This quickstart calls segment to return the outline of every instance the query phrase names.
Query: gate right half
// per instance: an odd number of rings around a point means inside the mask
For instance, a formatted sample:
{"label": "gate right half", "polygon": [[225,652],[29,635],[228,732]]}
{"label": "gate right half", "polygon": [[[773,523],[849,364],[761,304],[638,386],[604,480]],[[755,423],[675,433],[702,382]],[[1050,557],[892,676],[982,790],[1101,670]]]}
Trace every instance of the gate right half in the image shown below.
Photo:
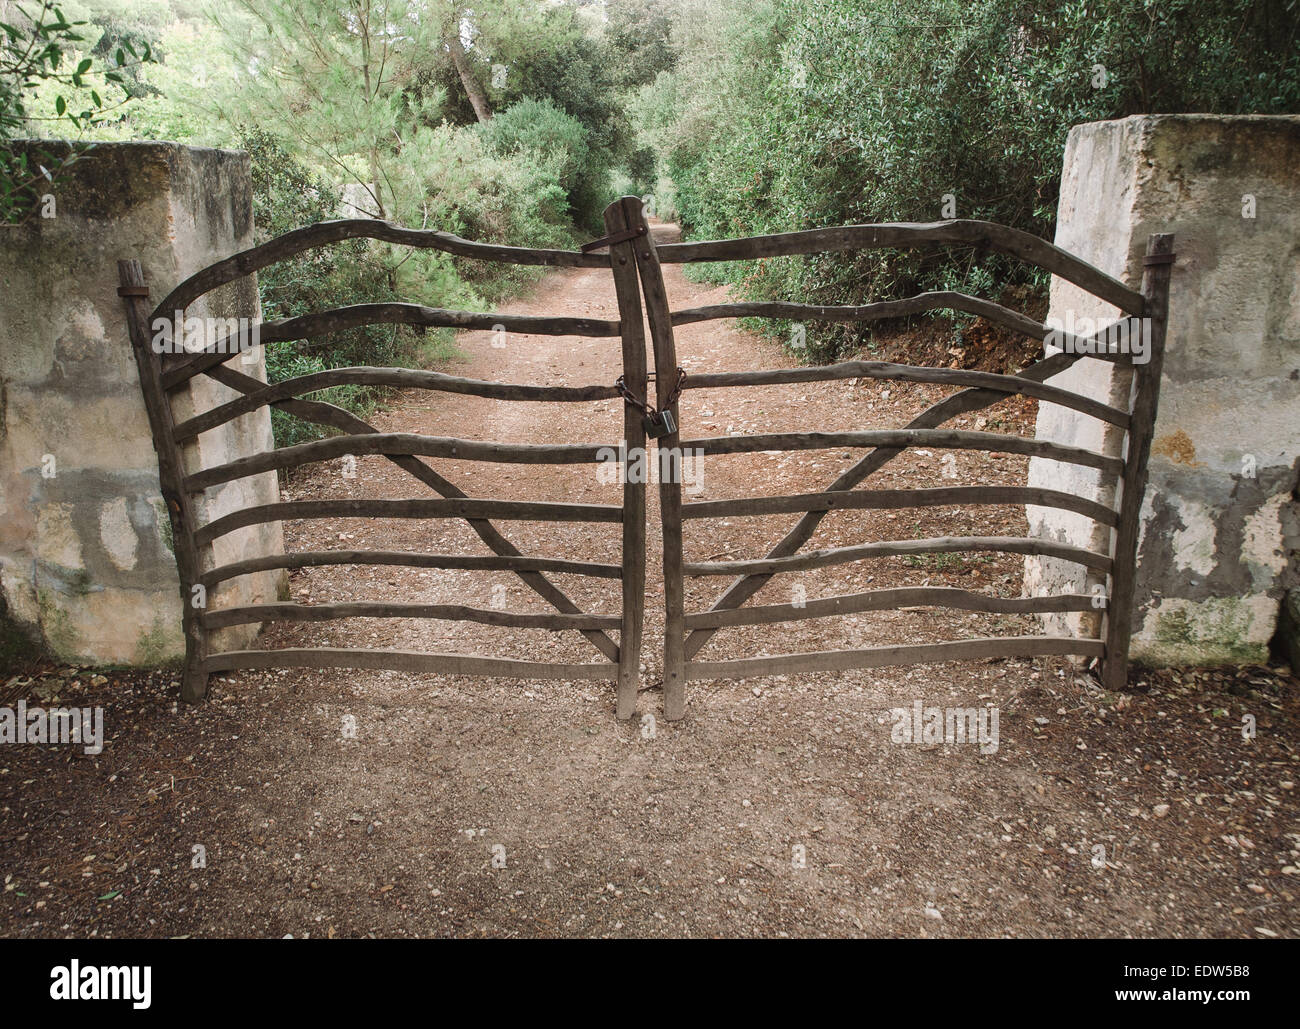
{"label": "gate right half", "polygon": [[[648,237],[635,251],[651,330],[660,406],[669,409],[675,431],[658,441],[677,470],[660,476],[665,610],[664,677],[666,718],[683,717],[687,681],[1013,656],[1070,655],[1098,659],[1105,688],[1118,691],[1125,685],[1133,608],[1138,527],[1161,373],[1174,236],[1151,235],[1140,292],[1042,239],[995,223],[961,220],[926,224],[859,225],[740,239],[656,246]],[[998,251],[1030,262],[1118,308],[1122,317],[1086,338],[1055,330],[991,301],[953,291],[858,306],[830,307],[787,302],[730,303],[670,312],[660,264],[743,260],[844,250],[963,244]],[[719,318],[766,317],[806,321],[863,322],[943,309],[971,313],[1050,345],[1044,358],[1014,375],[863,361],[816,367],[695,374],[679,379],[673,327]],[[677,396],[681,389],[739,388],[782,383],[814,383],[853,378],[932,383],[961,387],[901,428],[871,431],[779,433],[682,439]],[[978,612],[1043,613],[1099,610],[1102,616],[1099,636],[1025,635],[705,661],[695,657],[714,634],[728,627],[788,622],[908,606],[946,607]],[[982,551],[1038,555],[1084,566],[1087,591],[1006,599],[961,589],[923,585],[753,607],[741,606],[775,575],[884,556]],[[856,545],[802,552],[823,518],[833,510],[922,508],[953,505],[1031,505],[1075,512],[1110,529],[1111,546],[1105,553],[1038,537],[974,536],[865,541]],[[1007,483],[878,490],[854,488],[911,446],[948,450],[979,450],[1049,459],[1096,470],[1114,506],[1056,490]],[[683,502],[682,456],[861,448],[865,453],[821,493]],[[1007,434],[941,428],[945,422],[1014,395],[1059,405],[1121,429],[1122,446],[1112,454]],[[782,539],[762,559],[686,562],[682,553],[685,522],[787,513],[800,516]],[[1046,381],[1086,355],[1120,363],[1131,375],[1130,403],[1122,409],[1050,384]],[[684,579],[696,576],[731,576],[734,580],[709,610],[687,613],[684,602]],[[1140,333],[1142,349],[1130,345],[1133,332]]]}

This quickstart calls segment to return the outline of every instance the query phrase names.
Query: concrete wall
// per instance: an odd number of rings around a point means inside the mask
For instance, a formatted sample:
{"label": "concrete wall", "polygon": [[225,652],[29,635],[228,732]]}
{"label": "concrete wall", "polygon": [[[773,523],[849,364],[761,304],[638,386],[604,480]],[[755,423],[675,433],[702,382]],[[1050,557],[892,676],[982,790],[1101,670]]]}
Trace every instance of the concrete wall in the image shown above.
{"label": "concrete wall", "polygon": [[[79,663],[156,664],[183,655],[178,581],[154,453],[118,287],[117,259],[140,259],[155,303],[188,274],[252,244],[251,192],[247,154],[159,143],[103,144],[75,165],[71,180],[54,188],[54,216],[0,232],[0,618],[62,659]],[[264,410],[202,436],[186,455],[187,466],[210,465],[271,446],[269,414]],[[208,518],[279,497],[274,475],[262,475],[208,492],[199,509]],[[188,310],[199,317],[260,317],[256,282],[248,279],[212,294]],[[246,528],[218,542],[213,555],[216,564],[283,549],[279,525]],[[283,572],[236,579],[209,599],[212,607],[271,600],[281,591]],[[189,394],[178,395],[174,409],[180,418],[236,395],[202,376]],[[233,358],[232,367],[265,379],[260,350]],[[251,640],[257,626],[222,631],[218,641],[224,646]]]}
{"label": "concrete wall", "polygon": [[[1300,117],[1146,116],[1076,126],[1067,141],[1055,242],[1134,287],[1139,286],[1148,234],[1176,233],[1167,349],[1139,550],[1133,657],[1158,664],[1264,660],[1285,591],[1297,584],[1296,545],[1300,511],[1294,495],[1300,458]],[[1053,405],[1043,404],[1038,415],[1038,436],[1120,454],[1121,432]],[[1052,382],[1127,408],[1131,376],[1088,357]],[[1030,507],[1031,533],[1105,551],[1111,536],[1078,516]],[[1094,472],[1035,459],[1029,482],[1112,502]],[[1026,593],[1089,590],[1092,583],[1075,566],[1032,557],[1026,561]],[[1055,279],[1049,317],[1115,319],[1118,311]],[[1049,629],[1095,632],[1096,615],[1049,618]]]}

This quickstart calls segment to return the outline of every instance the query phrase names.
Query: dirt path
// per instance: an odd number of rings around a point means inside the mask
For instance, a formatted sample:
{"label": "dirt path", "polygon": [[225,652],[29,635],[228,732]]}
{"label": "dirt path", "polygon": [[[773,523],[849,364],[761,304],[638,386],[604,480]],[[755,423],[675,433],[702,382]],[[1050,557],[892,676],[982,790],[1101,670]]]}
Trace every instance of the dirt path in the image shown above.
{"label": "dirt path", "polygon": [[[43,751],[0,774],[7,800],[0,826],[15,855],[3,911],[6,931],[25,934],[366,935],[1295,935],[1296,826],[1295,683],[1256,669],[1239,678],[1157,679],[1152,694],[1106,696],[1058,662],[998,661],[690,685],[686,720],[664,723],[658,683],[662,626],[657,507],[652,489],[646,669],[637,720],[614,720],[612,683],[519,682],[358,671],[250,673],[215,680],[209,704],[175,710],[166,680],[130,676],[101,686],[116,698],[105,755],[42,768]],[[682,420],[688,434],[898,427],[942,394],[930,387],[849,383],[686,393]],[[411,392],[378,419],[382,429],[520,442],[618,442],[620,403],[532,405]],[[1034,631],[1022,618],[907,611],[723,631],[700,656],[726,657]],[[435,622],[358,620],[270,630],[265,645],[386,646],[549,660],[595,660],[582,636]],[[529,589],[507,574],[359,568],[295,572],[291,592],[301,602],[392,599],[549,610]],[[559,384],[612,382],[619,372],[618,341],[467,334],[453,372],[482,379]],[[892,559],[776,578],[757,598],[770,603],[896,584],[950,584],[1019,596],[1020,560],[980,554],[969,560]],[[853,460],[847,451],[712,458],[697,498],[819,490]],[[808,546],[925,535],[1023,533],[1021,513],[939,509],[921,513],[836,512]],[[620,503],[619,487],[598,482],[592,470],[439,462],[438,470],[473,496]],[[287,545],[487,553],[463,522],[290,524]],[[997,706],[1000,746],[891,744],[891,708]],[[681,330],[678,345],[687,372],[787,365],[780,349],[721,322]],[[416,482],[382,459],[360,459],[354,479],[337,462],[289,485],[293,498],[427,496]],[[607,272],[554,272],[507,312],[618,317]],[[618,563],[618,527],[497,523],[522,552]],[[760,557],[792,522],[789,517],[687,523],[687,559]],[[956,482],[1016,481],[1025,469],[1018,458],[957,453]],[[875,485],[923,485],[941,477],[941,455],[921,452],[886,466]],[[586,611],[618,612],[618,582],[557,575],[555,579]],[[689,283],[675,265],[665,272],[673,307],[719,302],[726,292]],[[984,412],[981,427],[1024,431],[1034,410],[1018,401]],[[18,808],[20,779],[50,785],[52,810]],[[688,586],[688,610],[704,608],[728,581],[697,580]],[[1259,717],[1259,739],[1241,740],[1241,713]],[[64,694],[97,689],[65,675]],[[194,845],[205,847],[206,868],[193,868]]]}

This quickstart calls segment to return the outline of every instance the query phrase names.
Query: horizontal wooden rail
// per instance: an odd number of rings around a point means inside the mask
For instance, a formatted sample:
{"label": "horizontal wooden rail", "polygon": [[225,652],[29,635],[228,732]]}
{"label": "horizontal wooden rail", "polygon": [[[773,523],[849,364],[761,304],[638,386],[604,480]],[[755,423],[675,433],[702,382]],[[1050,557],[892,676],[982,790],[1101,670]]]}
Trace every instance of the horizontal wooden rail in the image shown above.
{"label": "horizontal wooden rail", "polygon": [[475,608],[462,605],[370,602],[346,602],[317,605],[305,605],[293,603],[269,603],[238,606],[206,612],[201,616],[204,627],[213,629],[236,625],[272,621],[318,622],[350,618],[412,618],[475,622],[488,625],[544,629],[556,631],[568,629],[618,629],[621,617],[585,614],[527,613]]}
{"label": "horizontal wooden rail", "polygon": [[1084,594],[1066,594],[1021,598],[1001,598],[951,587],[907,587],[877,590],[810,600],[801,605],[787,604],[699,612],[685,615],[685,629],[765,624],[901,608],[911,606],[940,607],[991,613],[1039,613],[1089,610],[1093,606],[1094,598]]}
{"label": "horizontal wooden rail", "polygon": [[587,663],[546,663],[449,653],[434,653],[391,650],[362,650],[339,648],[285,648],[276,650],[232,651],[212,654],[204,661],[204,669],[209,674],[238,669],[257,669],[294,667],[371,669],[433,674],[528,679],[609,680],[618,678],[617,662]]}
{"label": "horizontal wooden rail", "polygon": [[752,371],[694,374],[687,378],[684,389],[702,389],[812,382],[858,378],[922,382],[995,390],[1010,395],[1019,394],[1075,410],[1121,427],[1128,427],[1129,413],[1068,390],[1012,375],[976,371],[922,367],[883,362],[853,361],[834,365]]}
{"label": "horizontal wooden rail", "polygon": [[1051,557],[1079,564],[1098,571],[1109,572],[1112,563],[1109,556],[1077,547],[1040,538],[1018,537],[935,537],[910,540],[882,541],[836,548],[808,551],[784,557],[746,560],[684,563],[684,574],[694,576],[745,574],[750,575],[798,571],[872,558],[942,552],[1006,552]]}
{"label": "horizontal wooden rail", "polygon": [[370,433],[329,438],[255,454],[188,475],[184,481],[185,489],[194,492],[222,483],[269,471],[287,469],[346,456],[392,455],[438,457],[447,459],[542,465],[596,463],[602,462],[601,451],[618,449],[598,444],[511,444],[404,433]]}
{"label": "horizontal wooden rail", "polygon": [[[375,433],[377,429],[357,416],[334,405],[320,401],[286,400],[275,404],[279,409],[310,422],[331,427],[350,434]],[[468,499],[463,491],[418,458],[400,455],[385,455],[386,459],[437,493],[449,499]],[[578,606],[540,571],[517,569],[516,573],[521,581],[558,610],[568,613],[580,613]],[[483,518],[469,518],[466,523],[496,555],[519,558],[522,554],[491,522]],[[245,395],[262,390],[266,383],[226,365],[218,365],[206,373],[209,377]],[[584,637],[601,653],[614,662],[619,660],[619,646],[607,635],[599,630],[583,631]]]}
{"label": "horizontal wooden rail", "polygon": [[200,527],[194,533],[196,544],[205,545],[220,537],[245,526],[285,520],[334,518],[447,518],[616,523],[622,520],[622,508],[610,505],[577,504],[477,499],[410,499],[406,500],[339,499],[318,501],[290,501],[239,509]]}
{"label": "horizontal wooden rail", "polygon": [[443,251],[456,256],[523,265],[558,267],[609,267],[610,256],[589,255],[574,251],[525,248],[487,244],[466,240],[446,232],[405,228],[388,222],[369,219],[343,219],[319,223],[289,232],[209,266],[183,281],[168,294],[151,315],[150,321],[161,316],[170,317],[175,309],[184,309],[197,298],[218,287],[310,249],[351,239],[368,238],[390,243]]}
{"label": "horizontal wooden rail", "polygon": [[938,449],[978,450],[1007,453],[1043,458],[1097,469],[1117,475],[1122,473],[1123,460],[1082,448],[1011,435],[961,430],[916,429],[823,433],[779,433],[683,440],[679,445],[682,450],[695,450],[710,455],[749,453],[764,451],[795,451],[836,448],[932,447]]}
{"label": "horizontal wooden rail", "polygon": [[[268,322],[258,326],[257,343],[266,344],[298,340],[373,324],[397,324],[489,330],[502,326],[508,331],[536,335],[609,337],[621,334],[619,322],[582,318],[523,316],[441,309],[406,303],[372,303],[355,305]],[[242,337],[236,334],[216,340],[202,350],[174,355],[170,366],[164,368],[161,380],[164,389],[175,389],[193,377],[237,357]]]}
{"label": "horizontal wooden rail", "polygon": [[1067,637],[1035,636],[985,638],[917,645],[875,647],[853,650],[814,652],[711,662],[690,661],[684,666],[688,680],[766,676],[803,672],[847,670],[905,664],[937,663],[995,658],[1071,655],[1083,657],[1103,657],[1105,644],[1098,640]]}
{"label": "horizontal wooden rail", "polygon": [[850,225],[736,239],[668,244],[655,248],[661,263],[750,260],[773,257],[859,249],[908,248],[924,245],[972,245],[1020,258],[1072,283],[1129,314],[1144,314],[1143,295],[1092,265],[1034,235],[999,224],[980,220],[952,220],[929,223],[889,223]]}
{"label": "horizontal wooden rail", "polygon": [[1099,329],[1089,336],[1080,336],[1053,328],[994,302],[960,293],[946,291],[925,293],[908,298],[854,306],[823,306],[781,301],[732,303],[680,310],[671,314],[672,325],[677,326],[717,319],[753,317],[781,318],[802,321],[859,322],[903,317],[934,310],[950,309],[983,315],[990,321],[1044,343],[1050,334],[1052,349],[1122,364],[1132,364],[1132,355],[1123,351],[1113,337],[1118,320]]}
{"label": "horizontal wooden rail", "polygon": [[543,386],[502,383],[465,378],[432,371],[378,367],[347,367],[326,370],[281,381],[212,409],[178,424],[174,431],[178,441],[187,440],[264,406],[277,404],[284,400],[340,385],[354,385],[408,389],[424,389],[503,400],[549,402],[580,402],[610,399],[621,395],[614,385],[562,386]]}
{"label": "horizontal wooden rail", "polygon": [[1065,510],[1084,515],[1110,526],[1118,524],[1117,513],[1104,505],[1073,494],[1044,488],[1013,486],[960,486],[948,488],[876,490],[847,490],[784,496],[739,498],[684,503],[682,511],[683,520],[711,518],[756,516],[816,511],[982,505],[1028,505]]}
{"label": "horizontal wooden rail", "polygon": [[254,557],[216,567],[202,574],[199,581],[209,589],[222,582],[239,576],[268,570],[341,565],[397,566],[440,569],[534,572],[549,571],[619,580],[622,576],[621,565],[582,562],[560,559],[503,555],[446,555],[415,552],[340,550],[336,551],[303,551]]}
{"label": "horizontal wooden rail", "polygon": [[775,318],[799,321],[856,322],[905,317],[937,310],[952,310],[984,316],[990,321],[1040,341],[1049,333],[1049,327],[1027,316],[989,300],[954,291],[932,291],[906,298],[860,305],[819,305],[782,301],[736,302],[672,311],[671,318],[674,327],[711,320],[737,318]]}

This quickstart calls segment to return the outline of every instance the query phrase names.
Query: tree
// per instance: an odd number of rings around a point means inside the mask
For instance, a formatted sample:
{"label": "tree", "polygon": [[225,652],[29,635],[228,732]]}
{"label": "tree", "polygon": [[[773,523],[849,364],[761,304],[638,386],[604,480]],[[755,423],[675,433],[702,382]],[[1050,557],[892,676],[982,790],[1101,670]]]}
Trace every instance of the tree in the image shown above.
{"label": "tree", "polygon": [[[412,56],[440,43],[438,28],[422,17],[426,5],[408,0],[236,0],[248,17],[241,23],[227,18],[221,23],[237,49],[253,55],[247,62],[248,74],[239,85],[240,102],[251,117],[248,121],[290,129],[280,133],[339,179],[360,184],[380,218],[400,217],[393,156],[399,154],[405,130],[424,112],[410,110],[403,90],[415,74]],[[442,98],[433,94],[424,103],[436,111]]]}

